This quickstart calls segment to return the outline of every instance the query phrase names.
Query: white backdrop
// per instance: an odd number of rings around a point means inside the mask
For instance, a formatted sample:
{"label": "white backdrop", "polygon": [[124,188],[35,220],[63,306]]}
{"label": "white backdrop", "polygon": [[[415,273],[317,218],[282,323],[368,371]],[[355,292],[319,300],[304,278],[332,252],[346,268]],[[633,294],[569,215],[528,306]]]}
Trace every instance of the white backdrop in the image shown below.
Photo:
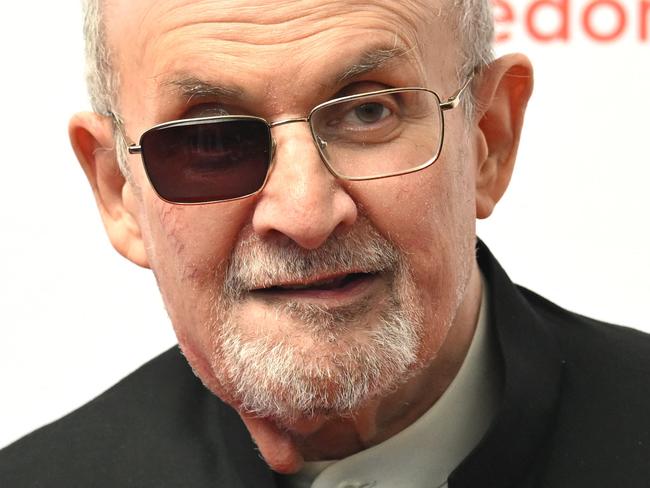
{"label": "white backdrop", "polygon": [[[83,80],[81,22],[77,1],[4,2],[0,8],[0,64],[2,168],[0,174],[0,324],[1,356],[0,447],[84,403],[175,341],[151,274],[125,261],[111,249],[97,214],[91,192],[67,142],[66,124],[71,113],[88,108]],[[492,218],[479,224],[479,232],[514,279],[570,309],[594,317],[650,331],[650,316],[646,311],[650,287],[650,191],[649,120],[650,110],[650,41],[641,38],[640,0],[617,1],[627,11],[626,26],[618,40],[598,43],[583,30],[580,11],[588,1],[564,2],[570,13],[568,41],[538,42],[524,26],[526,8],[533,0],[513,0],[498,12],[502,19],[514,18],[499,29],[511,38],[498,46],[499,53],[518,50],[528,53],[536,66],[537,86],[530,108],[517,168],[509,191]],[[619,23],[618,10],[604,6],[591,13],[592,30],[607,34],[615,31]],[[557,10],[541,5],[534,17],[534,28],[550,36],[562,26]]]}

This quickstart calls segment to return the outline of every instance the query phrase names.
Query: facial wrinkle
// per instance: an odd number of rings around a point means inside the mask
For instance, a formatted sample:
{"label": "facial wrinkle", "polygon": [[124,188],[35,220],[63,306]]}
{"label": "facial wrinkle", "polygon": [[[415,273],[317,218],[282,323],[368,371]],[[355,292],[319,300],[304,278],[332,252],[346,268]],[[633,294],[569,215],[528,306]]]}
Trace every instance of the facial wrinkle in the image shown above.
{"label": "facial wrinkle", "polygon": [[[417,46],[416,35],[422,14],[416,15],[408,9],[397,9],[391,6],[393,2],[378,2],[370,5],[366,2],[352,6],[347,2],[326,2],[316,6],[307,6],[308,2],[287,2],[287,8],[283,9],[274,3],[273,8],[265,9],[258,7],[249,12],[246,8],[224,7],[220,2],[218,10],[205,2],[180,2],[176,7],[161,8],[155,14],[152,12],[142,21],[155,25],[158,39],[172,33],[176,33],[182,38],[188,36],[255,45],[276,45],[313,37],[322,32],[339,28],[345,28],[356,25],[384,30],[409,40],[408,46]],[[144,47],[151,38],[150,32],[143,32],[140,36],[140,45]]]}

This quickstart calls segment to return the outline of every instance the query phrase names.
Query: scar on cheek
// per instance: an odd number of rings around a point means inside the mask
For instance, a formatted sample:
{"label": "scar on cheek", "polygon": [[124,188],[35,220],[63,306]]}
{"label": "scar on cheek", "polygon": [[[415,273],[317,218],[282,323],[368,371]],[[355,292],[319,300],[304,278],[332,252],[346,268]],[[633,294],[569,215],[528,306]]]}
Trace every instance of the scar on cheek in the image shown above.
{"label": "scar on cheek", "polygon": [[169,249],[169,251],[175,254],[182,254],[186,247],[184,235],[184,230],[187,230],[187,225],[184,221],[184,209],[178,206],[164,203],[160,205],[157,212],[159,227],[157,234],[152,237],[159,242],[158,247],[162,244]]}
{"label": "scar on cheek", "polygon": [[205,281],[206,271],[206,267],[199,264],[190,264],[182,267],[181,279],[186,282],[190,282],[194,283],[198,281],[201,282]]}

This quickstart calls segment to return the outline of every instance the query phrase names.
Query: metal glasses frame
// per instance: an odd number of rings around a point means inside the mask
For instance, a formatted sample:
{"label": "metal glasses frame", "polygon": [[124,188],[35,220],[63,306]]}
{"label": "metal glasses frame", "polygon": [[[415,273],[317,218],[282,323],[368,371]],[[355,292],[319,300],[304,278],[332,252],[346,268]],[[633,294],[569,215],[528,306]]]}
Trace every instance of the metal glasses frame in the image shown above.
{"label": "metal glasses frame", "polygon": [[[380,179],[408,174],[420,171],[434,164],[439,157],[443,146],[445,129],[444,118],[444,112],[456,108],[460,103],[462,96],[472,81],[470,76],[458,90],[443,102],[435,91],[426,88],[414,87],[394,88],[374,91],[342,97],[323,102],[312,109],[307,117],[288,118],[272,122],[258,116],[238,115],[214,116],[189,119],[179,119],[155,125],[141,135],[140,142],[146,133],[160,129],[177,126],[183,126],[199,124],[206,122],[219,121],[256,120],[264,123],[269,129],[269,135],[272,128],[292,123],[303,122],[308,124],[321,160],[332,175],[338,178],[349,181],[363,181]],[[325,143],[316,133],[311,122],[313,115],[322,109],[337,104],[370,96],[404,92],[409,91],[422,91],[430,93],[436,98],[440,112],[441,124],[441,132],[438,147],[433,157],[418,166],[405,170],[369,176],[347,176],[337,171],[328,160],[324,152]],[[166,202],[178,205],[199,205],[233,201],[243,199],[257,194],[263,190],[274,167],[276,143],[274,137],[270,136],[269,164],[265,178],[259,189],[254,192],[234,198],[197,202],[177,202],[169,200],[160,195],[151,181],[142,152],[142,146],[133,142],[128,136],[121,120],[115,113],[109,112],[120,133],[128,145],[128,154],[141,154],[147,179],[159,198]]]}

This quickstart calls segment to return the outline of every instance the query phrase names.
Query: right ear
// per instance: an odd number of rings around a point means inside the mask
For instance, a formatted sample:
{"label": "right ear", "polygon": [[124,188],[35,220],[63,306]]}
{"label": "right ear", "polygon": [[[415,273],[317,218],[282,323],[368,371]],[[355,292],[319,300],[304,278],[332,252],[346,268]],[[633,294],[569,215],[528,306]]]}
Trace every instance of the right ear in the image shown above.
{"label": "right ear", "polygon": [[94,113],[87,112],[74,115],[69,124],[69,137],[76,156],[80,163],[92,188],[105,229],[114,248],[125,257],[136,264],[148,268],[149,264],[138,218],[138,202],[131,185],[121,173],[117,160],[113,135],[113,125],[110,118]]}

